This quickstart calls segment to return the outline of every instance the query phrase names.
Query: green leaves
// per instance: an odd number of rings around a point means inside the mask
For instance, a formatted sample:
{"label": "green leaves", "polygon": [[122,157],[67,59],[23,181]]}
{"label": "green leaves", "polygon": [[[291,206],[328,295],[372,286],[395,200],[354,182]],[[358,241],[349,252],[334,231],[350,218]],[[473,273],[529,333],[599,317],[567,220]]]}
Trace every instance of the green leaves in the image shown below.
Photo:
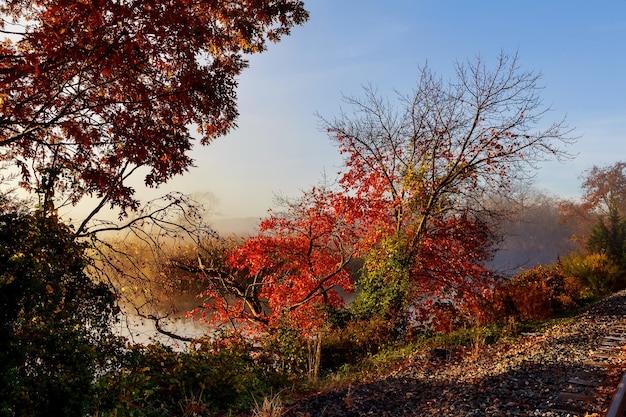
{"label": "green leaves", "polygon": [[6,408],[19,415],[81,415],[92,409],[93,393],[92,382],[97,374],[106,371],[108,360],[115,355],[119,346],[109,328],[114,316],[114,296],[106,285],[94,282],[86,275],[84,269],[87,263],[83,244],[75,242],[71,229],[61,223],[54,217],[44,217],[41,212],[30,215],[0,213],[0,285],[0,362],[0,409]]}
{"label": "green leaves", "polygon": [[102,415],[116,415],[167,416],[208,415],[245,410],[253,405],[255,397],[261,397],[266,393],[279,386],[280,381],[272,369],[267,357],[260,355],[254,355],[255,348],[245,340],[237,336],[212,342],[207,339],[201,340],[195,349],[188,352],[175,352],[161,345],[140,346],[132,345],[119,371],[103,376],[99,381]]}

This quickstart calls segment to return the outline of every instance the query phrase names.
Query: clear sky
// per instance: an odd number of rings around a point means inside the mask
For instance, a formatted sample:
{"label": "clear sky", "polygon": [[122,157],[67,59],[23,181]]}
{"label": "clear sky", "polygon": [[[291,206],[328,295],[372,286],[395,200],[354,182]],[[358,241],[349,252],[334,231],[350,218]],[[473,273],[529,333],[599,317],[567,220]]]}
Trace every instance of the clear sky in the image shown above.
{"label": "clear sky", "polygon": [[238,130],[208,146],[194,149],[196,168],[162,188],[193,193],[212,193],[217,199],[214,209],[223,217],[264,217],[277,192],[292,197],[316,183],[325,171],[331,177],[337,172],[340,158],[324,132],[320,130],[316,112],[330,119],[339,113],[342,95],[361,96],[363,85],[371,84],[392,97],[394,89],[408,94],[417,82],[419,66],[427,62],[430,68],[445,78],[452,75],[454,61],[471,60],[478,55],[491,59],[502,51],[513,54],[517,51],[522,69],[542,72],[543,103],[553,109],[545,123],[567,117],[567,124],[575,128],[580,140],[570,150],[579,156],[565,164],[547,163],[537,172],[536,187],[551,194],[569,197],[579,195],[580,173],[594,165],[602,166],[626,160],[626,0],[529,0],[524,2],[501,0],[305,0],[311,19],[263,54],[251,57],[250,68],[240,77]]}

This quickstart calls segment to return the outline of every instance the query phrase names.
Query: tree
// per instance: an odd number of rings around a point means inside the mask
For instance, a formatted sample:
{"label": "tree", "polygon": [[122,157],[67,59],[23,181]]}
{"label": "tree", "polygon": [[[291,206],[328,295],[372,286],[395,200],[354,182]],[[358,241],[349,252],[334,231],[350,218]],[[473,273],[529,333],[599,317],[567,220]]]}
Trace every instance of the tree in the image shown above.
{"label": "tree", "polygon": [[587,244],[589,252],[597,254],[603,254],[614,264],[626,269],[626,222],[619,214],[615,206],[611,206],[605,221],[602,217],[599,217],[590,234]]}
{"label": "tree", "polygon": [[304,335],[312,335],[325,324],[325,308],[340,308],[345,303],[337,291],[351,292],[353,286],[352,275],[349,266],[358,252],[355,244],[365,224],[362,220],[362,207],[357,201],[322,186],[314,188],[295,201],[287,201],[286,212],[274,213],[260,223],[260,232],[227,254],[226,263],[227,268],[220,270],[200,259],[200,277],[205,283],[203,311],[210,310],[212,322],[236,326],[253,323],[257,329],[270,330],[286,322],[302,331]]}
{"label": "tree", "polygon": [[259,53],[266,49],[268,41],[277,41],[295,25],[302,24],[308,16],[300,0],[244,0],[236,2],[199,2],[188,0],[170,2],[97,0],[88,2],[71,0],[34,2],[21,0],[9,0],[0,4],[0,31],[6,36],[0,45],[0,160],[12,160],[20,169],[24,188],[41,193],[45,206],[79,202],[85,195],[100,198],[97,210],[108,204],[121,209],[121,216],[138,207],[133,188],[126,182],[133,173],[142,171],[146,186],[156,186],[185,171],[193,162],[188,153],[194,141],[191,130],[196,127],[204,144],[234,128],[236,117],[236,78],[247,65],[244,54]]}
{"label": "tree", "polygon": [[33,214],[0,213],[0,335],[0,414],[24,416],[83,415],[93,409],[94,379],[110,369],[120,346],[110,331],[110,327],[116,315],[115,296],[108,285],[94,282],[85,272],[88,261],[85,251],[86,245],[76,242],[71,229],[54,217],[37,212]]}
{"label": "tree", "polygon": [[561,204],[561,210],[568,219],[576,228],[573,239],[579,243],[581,249],[589,249],[588,243],[592,233],[597,233],[599,228],[612,216],[618,216],[622,218],[626,215],[626,162],[617,162],[612,165],[602,167],[594,166],[582,174],[582,184],[583,194],[580,201],[564,200]]}
{"label": "tree", "polygon": [[582,199],[589,210],[605,215],[609,215],[611,210],[615,210],[617,215],[626,216],[626,163],[622,162],[617,162],[612,165],[602,167],[594,166],[584,173],[582,187],[584,191]]}
{"label": "tree", "polygon": [[[520,70],[517,57],[502,53],[491,71],[480,57],[475,63],[456,64],[456,80],[447,83],[438,78],[426,67],[422,69],[417,87],[412,95],[398,98],[399,107],[379,97],[372,88],[365,89],[365,99],[349,98],[344,99],[354,110],[352,116],[344,115],[325,123],[331,138],[345,157],[345,169],[341,174],[340,182],[347,192],[364,200],[378,201],[377,210],[370,213],[369,223],[378,223],[386,231],[372,249],[384,253],[376,256],[375,265],[367,265],[367,275],[379,270],[375,279],[376,287],[385,287],[390,277],[396,277],[406,289],[404,302],[398,306],[401,311],[431,298],[430,288],[423,283],[441,281],[448,261],[455,262],[459,253],[465,254],[460,261],[445,287],[453,290],[443,297],[479,301],[473,295],[482,295],[471,289],[478,283],[489,286],[482,265],[488,254],[484,251],[485,235],[473,242],[474,235],[463,230],[479,230],[490,226],[480,203],[487,191],[507,190],[513,180],[527,176],[528,168],[547,158],[568,156],[563,147],[574,140],[562,121],[543,128],[537,127],[548,110],[542,106],[539,96],[539,75]],[[363,287],[361,294],[368,294],[368,287]]]}
{"label": "tree", "polygon": [[[194,221],[197,207],[185,196],[171,194],[141,206],[129,181],[133,175],[143,175],[146,186],[155,187],[186,171],[193,163],[189,153],[195,141],[206,144],[236,128],[237,109],[236,102],[237,77],[248,65],[246,55],[263,52],[270,42],[277,42],[295,26],[304,23],[309,18],[301,0],[244,0],[235,2],[159,1],[78,0],[40,1],[8,0],[0,4],[0,32],[4,35],[0,45],[0,163],[8,161],[17,168],[22,188],[37,193],[44,215],[54,216],[59,207],[80,202],[85,197],[95,197],[95,206],[74,231],[76,238],[95,237],[96,233],[126,230],[132,235],[152,244],[156,254],[165,236],[203,234],[204,226],[196,230],[174,222],[171,215],[181,213],[181,219]],[[140,262],[100,241],[100,253],[114,270],[124,263],[139,266]],[[119,210],[120,224],[102,222],[94,217],[107,205]],[[150,224],[157,227],[156,236],[149,236]],[[144,279],[140,269],[135,274]]]}

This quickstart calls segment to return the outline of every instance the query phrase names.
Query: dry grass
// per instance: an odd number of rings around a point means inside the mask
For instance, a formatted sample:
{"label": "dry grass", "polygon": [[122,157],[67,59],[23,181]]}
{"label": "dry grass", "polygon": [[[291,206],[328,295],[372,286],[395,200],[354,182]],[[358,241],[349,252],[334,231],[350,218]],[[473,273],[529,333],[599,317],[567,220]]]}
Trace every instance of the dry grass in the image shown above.
{"label": "dry grass", "polygon": [[252,413],[252,416],[257,417],[278,417],[282,416],[285,411],[284,404],[280,396],[280,392],[269,397],[264,397],[263,402],[259,404],[255,401],[255,407]]}

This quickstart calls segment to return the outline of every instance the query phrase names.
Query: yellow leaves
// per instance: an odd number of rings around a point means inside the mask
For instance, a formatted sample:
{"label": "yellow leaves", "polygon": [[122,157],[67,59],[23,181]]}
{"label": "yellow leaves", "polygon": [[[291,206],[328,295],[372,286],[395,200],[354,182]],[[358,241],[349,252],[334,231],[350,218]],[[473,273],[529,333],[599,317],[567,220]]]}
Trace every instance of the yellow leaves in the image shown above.
{"label": "yellow leaves", "polygon": [[20,252],[16,252],[9,260],[11,262],[16,262],[21,260],[24,259],[25,256],[24,253]]}
{"label": "yellow leaves", "polygon": [[6,285],[10,284],[16,280],[14,279],[16,279],[14,275],[10,274],[8,277],[4,278],[0,278],[0,285]]}

